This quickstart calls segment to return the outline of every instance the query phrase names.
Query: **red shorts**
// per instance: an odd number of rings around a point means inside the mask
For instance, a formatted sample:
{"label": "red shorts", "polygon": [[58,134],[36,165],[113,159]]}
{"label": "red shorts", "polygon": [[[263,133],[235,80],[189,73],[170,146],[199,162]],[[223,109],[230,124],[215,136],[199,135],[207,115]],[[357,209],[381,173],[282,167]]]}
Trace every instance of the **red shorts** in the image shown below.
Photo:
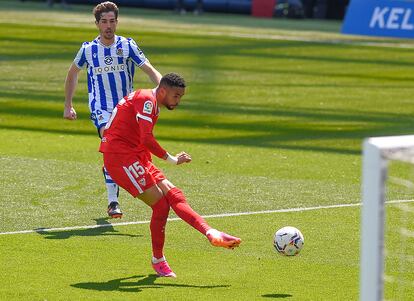
{"label": "red shorts", "polygon": [[148,161],[147,156],[141,156],[137,154],[103,153],[104,165],[107,171],[115,183],[129,192],[133,197],[137,197],[140,194],[162,180],[166,179],[164,175],[152,162]]}

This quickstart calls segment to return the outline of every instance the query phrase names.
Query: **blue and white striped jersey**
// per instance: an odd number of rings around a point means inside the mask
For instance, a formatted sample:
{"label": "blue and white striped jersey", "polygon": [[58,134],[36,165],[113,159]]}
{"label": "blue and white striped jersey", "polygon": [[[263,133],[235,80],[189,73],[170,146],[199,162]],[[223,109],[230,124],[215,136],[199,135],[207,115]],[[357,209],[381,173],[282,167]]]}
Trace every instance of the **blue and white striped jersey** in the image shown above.
{"label": "blue and white striped jersey", "polygon": [[136,65],[140,68],[147,60],[144,54],[133,39],[120,36],[115,36],[115,42],[110,46],[106,46],[100,43],[99,36],[91,42],[84,42],[76,56],[74,62],[79,69],[87,67],[87,79],[88,85],[89,107],[91,112],[102,110],[111,113],[114,107],[117,105],[118,101],[133,91],[133,79]]}

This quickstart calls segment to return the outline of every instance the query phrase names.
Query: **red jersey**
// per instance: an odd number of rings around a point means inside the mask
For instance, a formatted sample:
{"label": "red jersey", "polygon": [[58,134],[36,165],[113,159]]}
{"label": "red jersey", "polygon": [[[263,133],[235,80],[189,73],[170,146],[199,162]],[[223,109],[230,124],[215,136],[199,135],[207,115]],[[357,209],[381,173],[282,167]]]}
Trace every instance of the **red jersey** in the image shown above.
{"label": "red jersey", "polygon": [[153,129],[158,119],[159,109],[154,90],[144,89],[133,92],[120,101],[113,111],[110,119],[105,128],[104,135],[101,141],[99,151],[103,153],[146,153],[149,160],[151,153],[162,159],[167,153],[158,143],[153,136]]}

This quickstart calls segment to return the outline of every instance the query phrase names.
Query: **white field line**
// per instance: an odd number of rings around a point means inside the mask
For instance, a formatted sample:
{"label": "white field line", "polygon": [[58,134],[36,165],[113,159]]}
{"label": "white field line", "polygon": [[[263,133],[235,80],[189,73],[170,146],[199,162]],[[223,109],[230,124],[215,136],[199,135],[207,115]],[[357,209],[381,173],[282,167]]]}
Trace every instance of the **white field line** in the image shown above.
{"label": "white field line", "polygon": [[[361,206],[361,203],[351,203],[349,204],[341,204],[321,206],[309,207],[304,207],[292,208],[269,210],[260,211],[242,212],[228,213],[208,215],[204,215],[203,218],[217,218],[237,216],[278,213],[300,212],[326,209],[330,209],[350,207],[356,207]],[[66,231],[73,230],[90,229],[106,227],[124,226],[129,225],[148,224],[151,222],[148,220],[145,221],[141,221],[127,222],[104,224],[67,227],[55,228],[43,228],[37,229],[16,231],[6,232],[0,232],[0,235],[27,234],[28,233],[40,233],[58,231]],[[414,200],[395,200],[393,201],[387,201],[386,204],[394,204],[409,203],[414,202]],[[180,218],[169,218],[168,221],[176,221],[181,220]]]}
{"label": "white field line", "polygon": [[[378,47],[393,48],[403,48],[407,49],[414,48],[414,44],[408,43],[387,43],[386,41],[382,42],[378,41],[354,40],[346,38],[342,39],[340,37],[336,38],[330,37],[314,37],[294,36],[273,34],[271,33],[264,34],[228,32],[219,32],[212,31],[208,32],[200,32],[199,34],[211,36],[222,36],[238,38],[252,39],[261,40],[265,39],[270,40],[291,41],[298,42],[314,43],[329,44],[339,45],[344,44],[344,45],[367,46]],[[198,33],[197,31],[192,34]],[[184,33],[188,34],[187,32]]]}
{"label": "white field line", "polygon": [[292,41],[297,42],[314,43],[340,45],[371,46],[374,47],[397,48],[411,49],[414,48],[414,43],[407,42],[395,43],[387,42],[387,39],[382,39],[383,41],[374,40],[370,41],[371,37],[358,37],[346,35],[334,34],[334,36],[326,35],[317,36],[317,32],[312,36],[303,36],[287,35],[268,32],[269,33],[252,33],[238,32],[236,27],[234,31],[200,30],[199,28],[192,26],[182,26],[172,29],[163,26],[156,29],[152,29],[152,31],[163,33],[179,33],[187,35],[192,35],[196,36],[201,35],[217,37],[224,37],[248,39],[262,40]]}

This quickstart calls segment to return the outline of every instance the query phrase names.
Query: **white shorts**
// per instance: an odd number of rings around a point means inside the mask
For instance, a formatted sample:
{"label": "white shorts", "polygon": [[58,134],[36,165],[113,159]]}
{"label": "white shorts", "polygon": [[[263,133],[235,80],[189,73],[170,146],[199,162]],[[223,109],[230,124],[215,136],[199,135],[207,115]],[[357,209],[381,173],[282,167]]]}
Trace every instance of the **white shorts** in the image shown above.
{"label": "white shorts", "polygon": [[108,112],[103,110],[96,110],[92,112],[90,116],[91,121],[93,122],[99,133],[99,130],[107,124],[111,116],[111,113]]}

